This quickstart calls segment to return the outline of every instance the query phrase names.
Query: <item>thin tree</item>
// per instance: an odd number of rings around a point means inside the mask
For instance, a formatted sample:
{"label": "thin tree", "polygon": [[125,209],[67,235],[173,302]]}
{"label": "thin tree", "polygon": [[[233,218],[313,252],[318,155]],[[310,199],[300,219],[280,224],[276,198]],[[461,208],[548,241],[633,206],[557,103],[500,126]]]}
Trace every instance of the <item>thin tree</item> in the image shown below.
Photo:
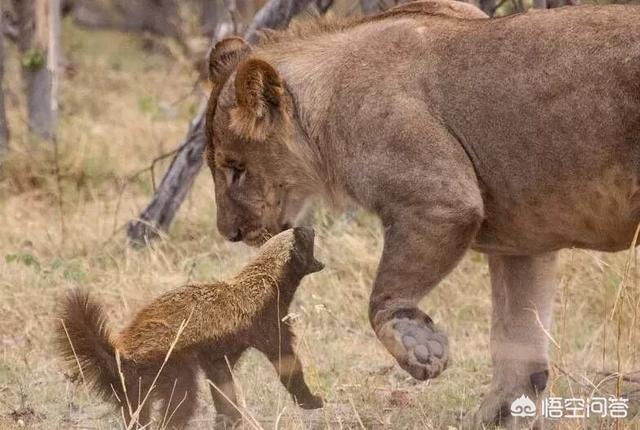
{"label": "thin tree", "polygon": [[201,25],[202,33],[208,37],[213,38],[218,26],[221,21],[221,17],[224,16],[224,6],[223,2],[212,0],[204,0],[201,4]]}
{"label": "thin tree", "polygon": [[[0,153],[7,150],[9,142],[9,127],[6,115],[3,84],[4,80],[4,38],[3,31],[0,31]],[[0,10],[0,29],[4,28],[3,23],[3,15]]]}
{"label": "thin tree", "polygon": [[181,45],[185,44],[185,36],[182,30],[183,23],[179,12],[179,2],[175,0],[110,0],[106,2],[97,2],[93,0],[76,0],[68,4],[67,9],[72,15],[77,24],[91,29],[102,29],[127,32],[142,33],[146,32],[164,37],[172,38]]}
{"label": "thin tree", "polygon": [[382,0],[359,0],[361,10],[363,14],[372,14],[380,11],[381,10],[381,6],[380,1]]}
{"label": "thin tree", "polygon": [[13,0],[15,10],[18,16],[19,31],[18,36],[18,47],[21,55],[22,73],[26,87],[27,97],[28,122],[30,131],[43,138],[50,139],[55,137],[57,121],[57,91],[59,75],[61,9],[60,0]]}

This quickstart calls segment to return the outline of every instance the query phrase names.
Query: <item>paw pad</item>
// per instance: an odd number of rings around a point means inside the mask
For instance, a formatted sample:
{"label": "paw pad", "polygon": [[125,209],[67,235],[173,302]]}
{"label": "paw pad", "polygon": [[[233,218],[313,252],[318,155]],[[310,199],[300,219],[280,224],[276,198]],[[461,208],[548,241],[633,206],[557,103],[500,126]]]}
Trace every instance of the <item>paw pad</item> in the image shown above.
{"label": "paw pad", "polygon": [[410,373],[414,378],[422,380],[433,378],[437,376],[446,368],[448,359],[448,340],[445,333],[434,328],[432,321],[427,315],[416,309],[405,309],[395,312],[391,319],[381,326],[378,335],[382,342],[394,356],[403,369]]}

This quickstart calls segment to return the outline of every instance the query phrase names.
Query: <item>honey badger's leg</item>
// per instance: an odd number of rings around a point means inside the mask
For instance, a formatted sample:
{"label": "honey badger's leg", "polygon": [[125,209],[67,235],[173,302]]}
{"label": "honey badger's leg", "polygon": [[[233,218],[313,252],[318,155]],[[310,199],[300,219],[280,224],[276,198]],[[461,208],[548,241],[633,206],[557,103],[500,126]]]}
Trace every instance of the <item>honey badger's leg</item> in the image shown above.
{"label": "honey badger's leg", "polygon": [[228,364],[226,360],[220,360],[214,361],[208,360],[203,356],[201,360],[201,365],[208,380],[215,385],[210,387],[212,396],[217,414],[216,419],[217,428],[232,428],[234,424],[242,419],[242,416],[238,409],[238,404],[236,396],[232,373],[231,373],[238,358],[237,356],[228,357]]}
{"label": "honey badger's leg", "polygon": [[[153,402],[154,397],[153,395],[148,399],[147,399],[146,403],[141,406],[138,416],[136,420],[138,427],[144,427],[149,425],[151,421],[151,410]],[[136,406],[132,405],[135,410]],[[140,403],[142,400],[140,398]],[[141,396],[144,397],[144,394]]]}
{"label": "honey badger's leg", "polygon": [[484,424],[514,424],[510,412],[511,403],[524,394],[536,402],[545,390],[549,373],[548,338],[546,333],[550,328],[552,316],[552,306],[556,283],[556,252],[537,256],[490,256],[489,261],[492,285],[493,315],[491,338],[491,349],[493,365],[493,376],[492,387],[475,415],[475,425],[479,427]]}
{"label": "honey badger's leg", "polygon": [[[120,410],[124,419],[126,425],[129,426],[135,417],[135,424],[133,428],[148,426],[150,422],[151,418],[151,399],[148,399],[144,405],[140,406],[139,405],[137,396],[131,396],[135,398],[130,399],[131,406],[133,415],[129,413],[129,409],[128,405],[122,405]],[[135,413],[139,408],[140,409],[136,417]]]}
{"label": "honey badger's leg", "polygon": [[323,406],[323,401],[321,397],[312,394],[304,379],[302,364],[294,350],[293,345],[294,336],[288,327],[282,326],[280,336],[280,345],[273,343],[259,348],[268,358],[274,367],[279,376],[281,382],[289,392],[299,406],[305,409],[315,409]]}
{"label": "honey badger's leg", "polygon": [[371,324],[379,339],[403,368],[415,378],[422,380],[436,377],[446,368],[448,357],[448,339],[445,333],[435,328],[430,317],[417,308],[418,302],[454,268],[470,245],[480,225],[483,215],[482,199],[475,175],[467,162],[454,159],[446,169],[435,161],[423,178],[415,179],[421,189],[413,194],[411,199],[397,199],[391,208],[382,212],[381,217],[385,231],[383,252],[371,298],[369,313]]}
{"label": "honey badger's leg", "polygon": [[151,420],[151,407],[155,398],[155,394],[152,390],[149,398],[145,399],[150,390],[151,380],[148,379],[144,368],[132,369],[126,361],[122,368],[126,385],[126,397],[123,395],[121,399],[121,412],[128,427],[132,421],[135,421],[133,428],[148,426]]}
{"label": "honey badger's leg", "polygon": [[195,369],[195,363],[191,360],[185,360],[180,363],[173,363],[172,368],[168,369],[165,377],[158,381],[157,392],[157,396],[161,399],[160,410],[163,415],[162,426],[160,428],[180,430],[186,428],[189,420],[194,413],[197,405],[197,389]]}

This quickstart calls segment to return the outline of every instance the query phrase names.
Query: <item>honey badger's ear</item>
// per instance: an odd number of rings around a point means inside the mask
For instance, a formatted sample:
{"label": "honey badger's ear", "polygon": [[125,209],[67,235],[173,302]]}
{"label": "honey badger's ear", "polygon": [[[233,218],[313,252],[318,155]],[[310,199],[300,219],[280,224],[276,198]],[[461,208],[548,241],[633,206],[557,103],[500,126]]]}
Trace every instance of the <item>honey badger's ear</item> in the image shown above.
{"label": "honey badger's ear", "polygon": [[240,64],[236,72],[235,85],[236,100],[237,106],[231,113],[232,126],[240,134],[253,139],[262,140],[266,137],[270,126],[280,118],[284,101],[284,83],[273,67],[263,60],[257,59],[248,59]]}
{"label": "honey badger's ear", "polygon": [[209,80],[216,86],[222,85],[240,62],[244,58],[250,53],[251,49],[249,45],[244,39],[237,37],[228,37],[218,42],[209,54],[209,67],[208,65]]}

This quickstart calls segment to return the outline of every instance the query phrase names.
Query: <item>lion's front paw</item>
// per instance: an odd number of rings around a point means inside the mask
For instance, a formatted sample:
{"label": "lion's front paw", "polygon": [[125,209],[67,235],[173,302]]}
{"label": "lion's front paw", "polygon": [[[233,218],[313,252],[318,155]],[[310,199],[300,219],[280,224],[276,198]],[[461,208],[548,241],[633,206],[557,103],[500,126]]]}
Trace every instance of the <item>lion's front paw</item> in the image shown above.
{"label": "lion's front paw", "polygon": [[[508,389],[495,387],[485,396],[481,404],[474,410],[467,414],[464,421],[463,429],[468,430],[491,428],[495,426],[508,429],[535,429],[539,428],[540,422],[536,413],[538,400],[536,395],[529,390],[526,386],[520,388],[514,387]],[[528,409],[522,410],[522,405],[514,405],[515,401],[528,403],[523,405]],[[520,414],[515,412],[527,412],[524,414]],[[512,409],[517,407],[520,406],[520,409]]]}
{"label": "lion's front paw", "polygon": [[436,329],[428,316],[417,309],[407,309],[395,312],[390,320],[381,325],[378,334],[379,339],[396,359],[402,368],[415,378],[421,380],[436,378],[447,367],[448,357],[448,339],[446,333]]}
{"label": "lion's front paw", "polygon": [[488,428],[492,428],[496,426],[512,428],[513,420],[510,411],[510,403],[501,397],[494,397],[491,393],[489,397],[485,398],[482,403],[466,415],[464,421],[462,429],[471,430]]}

